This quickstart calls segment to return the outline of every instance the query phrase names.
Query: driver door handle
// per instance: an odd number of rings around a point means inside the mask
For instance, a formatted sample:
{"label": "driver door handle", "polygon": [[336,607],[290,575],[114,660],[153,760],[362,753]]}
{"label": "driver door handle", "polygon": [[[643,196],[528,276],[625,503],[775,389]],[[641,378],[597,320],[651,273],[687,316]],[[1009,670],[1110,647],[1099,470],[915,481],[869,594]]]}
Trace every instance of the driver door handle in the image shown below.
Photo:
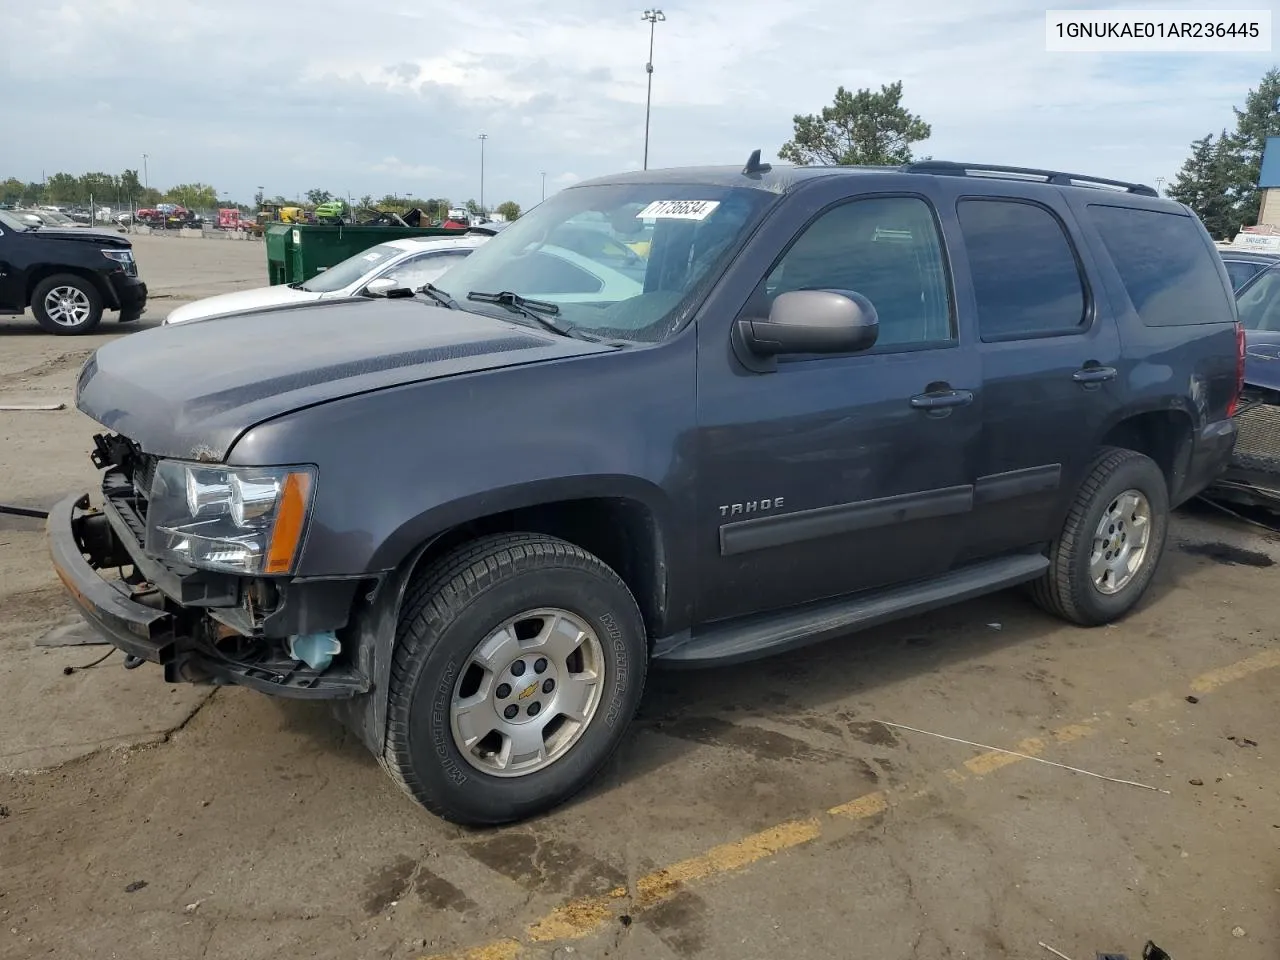
{"label": "driver door handle", "polygon": [[944,390],[935,392],[921,394],[911,397],[910,402],[912,406],[918,409],[933,410],[967,405],[973,401],[973,395],[971,391],[963,390]]}
{"label": "driver door handle", "polygon": [[1094,384],[1112,380],[1117,377],[1117,368],[1104,366],[1085,366],[1075,372],[1072,377],[1075,382],[1086,384]]}

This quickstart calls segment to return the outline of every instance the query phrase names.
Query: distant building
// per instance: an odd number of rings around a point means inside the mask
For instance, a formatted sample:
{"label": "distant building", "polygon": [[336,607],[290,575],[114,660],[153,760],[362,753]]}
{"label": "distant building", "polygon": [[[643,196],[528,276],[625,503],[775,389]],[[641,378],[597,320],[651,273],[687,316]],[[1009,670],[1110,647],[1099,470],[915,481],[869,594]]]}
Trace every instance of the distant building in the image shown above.
{"label": "distant building", "polygon": [[1261,205],[1258,222],[1260,226],[1266,225],[1280,229],[1280,137],[1268,137],[1264,150],[1258,186],[1262,192]]}

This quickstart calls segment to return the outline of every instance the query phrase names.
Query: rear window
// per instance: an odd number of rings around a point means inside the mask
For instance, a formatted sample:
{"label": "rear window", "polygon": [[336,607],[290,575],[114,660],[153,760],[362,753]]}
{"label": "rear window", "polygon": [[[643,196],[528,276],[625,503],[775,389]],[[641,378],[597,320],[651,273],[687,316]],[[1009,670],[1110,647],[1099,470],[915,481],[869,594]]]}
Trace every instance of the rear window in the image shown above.
{"label": "rear window", "polygon": [[1198,223],[1189,216],[1147,210],[1092,204],[1088,209],[1137,314],[1145,325],[1155,327],[1218,323],[1234,321],[1231,292],[1227,289],[1219,269],[1220,258],[1210,246]]}
{"label": "rear window", "polygon": [[1224,258],[1224,263],[1234,290],[1238,290],[1264,268],[1265,264],[1255,261],[1229,260]]}

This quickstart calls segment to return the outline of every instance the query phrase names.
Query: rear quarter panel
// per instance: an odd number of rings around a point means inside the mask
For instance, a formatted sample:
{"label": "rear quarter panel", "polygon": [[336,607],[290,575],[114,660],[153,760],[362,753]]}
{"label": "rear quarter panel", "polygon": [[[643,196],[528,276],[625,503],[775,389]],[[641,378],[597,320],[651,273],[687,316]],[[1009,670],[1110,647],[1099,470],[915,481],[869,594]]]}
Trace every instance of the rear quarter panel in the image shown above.
{"label": "rear quarter panel", "polygon": [[[1087,207],[1097,197],[1071,197],[1071,203],[1078,223],[1094,249],[1097,271],[1118,322],[1123,348],[1121,379],[1127,393],[1125,407],[1116,411],[1116,421],[1139,412],[1176,409],[1186,412],[1197,430],[1208,424],[1228,418],[1228,407],[1235,391],[1237,374],[1236,309],[1228,274],[1205,227],[1193,216],[1192,221],[1203,240],[1204,256],[1220,277],[1222,288],[1222,309],[1211,316],[1189,318],[1187,323],[1174,326],[1147,326],[1139,317]],[[1127,206],[1164,213],[1186,211],[1181,205],[1153,198],[1126,196],[1122,202]]]}

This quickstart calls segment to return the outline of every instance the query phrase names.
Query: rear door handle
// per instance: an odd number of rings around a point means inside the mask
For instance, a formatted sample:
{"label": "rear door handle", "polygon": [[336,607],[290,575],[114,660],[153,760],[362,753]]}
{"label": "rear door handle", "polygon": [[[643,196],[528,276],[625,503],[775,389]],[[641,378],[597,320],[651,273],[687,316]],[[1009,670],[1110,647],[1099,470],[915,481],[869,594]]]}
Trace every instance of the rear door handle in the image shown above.
{"label": "rear door handle", "polygon": [[910,400],[912,406],[919,409],[932,410],[967,405],[973,401],[973,393],[966,390],[947,390],[913,396]]}
{"label": "rear door handle", "polygon": [[1117,374],[1116,368],[1103,366],[1086,366],[1076,371],[1071,377],[1077,382],[1084,384],[1094,384],[1112,380],[1116,378]]}

